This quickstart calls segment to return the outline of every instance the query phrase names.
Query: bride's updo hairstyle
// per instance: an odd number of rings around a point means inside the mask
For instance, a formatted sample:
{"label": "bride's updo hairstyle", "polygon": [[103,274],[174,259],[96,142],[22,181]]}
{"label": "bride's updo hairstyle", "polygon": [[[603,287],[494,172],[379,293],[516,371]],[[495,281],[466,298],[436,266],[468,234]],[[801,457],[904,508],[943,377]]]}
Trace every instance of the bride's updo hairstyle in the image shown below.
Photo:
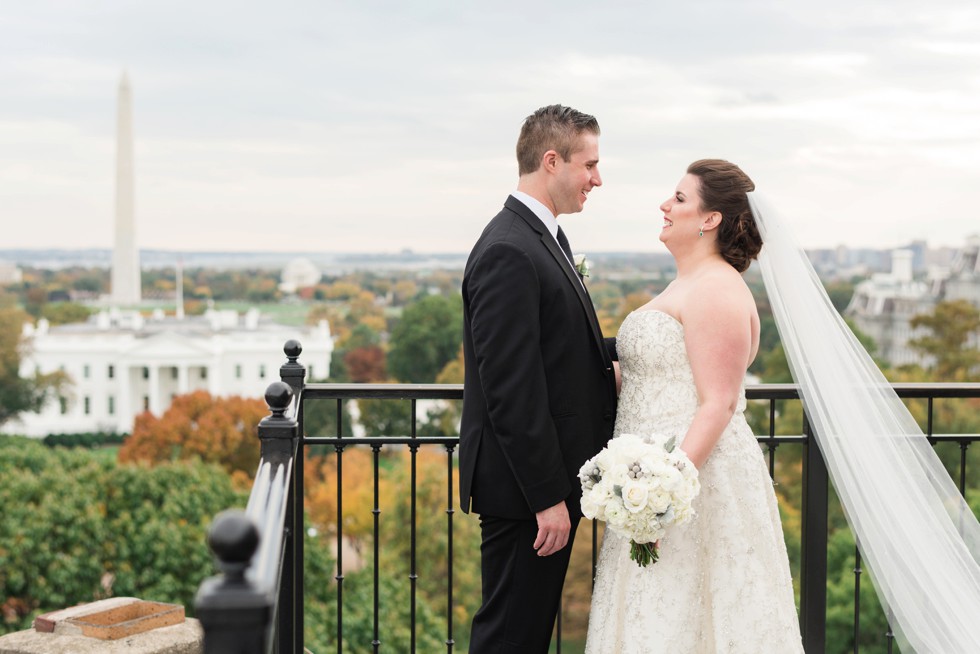
{"label": "bride's updo hairstyle", "polygon": [[751,261],[757,258],[762,246],[762,240],[750,208],[746,193],[755,189],[753,181],[735,164],[721,159],[704,159],[693,162],[686,172],[699,178],[699,191],[701,198],[701,212],[719,211],[722,215],[722,221],[717,230],[717,243],[720,253],[725,260],[741,273],[748,269]]}

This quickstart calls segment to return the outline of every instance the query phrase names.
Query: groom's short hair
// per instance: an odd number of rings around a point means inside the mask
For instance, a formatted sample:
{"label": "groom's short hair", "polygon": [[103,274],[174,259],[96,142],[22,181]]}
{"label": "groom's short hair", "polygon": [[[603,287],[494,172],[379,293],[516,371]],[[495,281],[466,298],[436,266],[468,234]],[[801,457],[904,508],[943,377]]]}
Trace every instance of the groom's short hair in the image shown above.
{"label": "groom's short hair", "polygon": [[519,167],[519,175],[531,174],[538,169],[544,153],[554,149],[567,163],[573,153],[579,136],[585,131],[599,136],[600,130],[599,125],[595,117],[561,105],[550,105],[539,109],[525,119],[517,144],[517,156]]}

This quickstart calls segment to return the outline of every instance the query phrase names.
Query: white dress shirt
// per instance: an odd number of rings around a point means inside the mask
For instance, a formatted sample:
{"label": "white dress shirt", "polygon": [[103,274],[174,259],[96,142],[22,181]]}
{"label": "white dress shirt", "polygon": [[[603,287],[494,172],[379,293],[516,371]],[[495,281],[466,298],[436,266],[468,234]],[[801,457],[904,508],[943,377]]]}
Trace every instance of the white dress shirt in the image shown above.
{"label": "white dress shirt", "polygon": [[[566,253],[557,240],[557,235],[559,226],[556,218],[546,206],[538,200],[526,193],[515,190],[511,195],[524,204],[540,219],[558,246],[560,251],[564,253],[573,270],[577,273],[578,272],[573,259]],[[576,274],[582,287],[585,288],[584,281],[580,275]]]}
{"label": "white dress shirt", "polygon": [[[511,195],[524,204],[539,218],[557,244],[557,234],[559,226],[556,218],[546,206],[537,199],[526,193],[514,190]],[[569,260],[574,269],[574,261]],[[559,250],[564,252],[559,243]]]}

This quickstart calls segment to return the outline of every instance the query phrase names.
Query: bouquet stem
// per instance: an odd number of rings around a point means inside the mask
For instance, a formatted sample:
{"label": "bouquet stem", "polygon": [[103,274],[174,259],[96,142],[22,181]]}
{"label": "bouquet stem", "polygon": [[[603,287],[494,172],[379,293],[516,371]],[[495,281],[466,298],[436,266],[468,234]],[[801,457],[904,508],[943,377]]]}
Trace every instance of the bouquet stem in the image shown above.
{"label": "bouquet stem", "polygon": [[657,563],[659,556],[658,548],[656,543],[637,543],[631,540],[630,543],[630,558],[634,561],[641,567],[646,567],[649,563]]}

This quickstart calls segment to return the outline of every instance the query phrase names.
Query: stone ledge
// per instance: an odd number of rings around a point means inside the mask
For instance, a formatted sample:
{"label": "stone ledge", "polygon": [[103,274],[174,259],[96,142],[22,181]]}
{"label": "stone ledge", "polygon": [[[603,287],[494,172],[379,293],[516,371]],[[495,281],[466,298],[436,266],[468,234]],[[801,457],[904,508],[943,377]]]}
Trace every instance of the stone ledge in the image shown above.
{"label": "stone ledge", "polygon": [[160,628],[112,641],[101,640],[83,636],[52,633],[40,633],[32,629],[15,633],[0,637],[0,654],[203,654],[203,630],[197,620],[189,618],[181,624]]}
{"label": "stone ledge", "polygon": [[[60,627],[70,619],[83,616],[102,611],[127,606],[139,602],[139,598],[131,597],[116,597],[79,605],[39,615],[34,619],[33,626],[37,632],[46,633],[62,633]],[[76,628],[75,633],[81,633]]]}

